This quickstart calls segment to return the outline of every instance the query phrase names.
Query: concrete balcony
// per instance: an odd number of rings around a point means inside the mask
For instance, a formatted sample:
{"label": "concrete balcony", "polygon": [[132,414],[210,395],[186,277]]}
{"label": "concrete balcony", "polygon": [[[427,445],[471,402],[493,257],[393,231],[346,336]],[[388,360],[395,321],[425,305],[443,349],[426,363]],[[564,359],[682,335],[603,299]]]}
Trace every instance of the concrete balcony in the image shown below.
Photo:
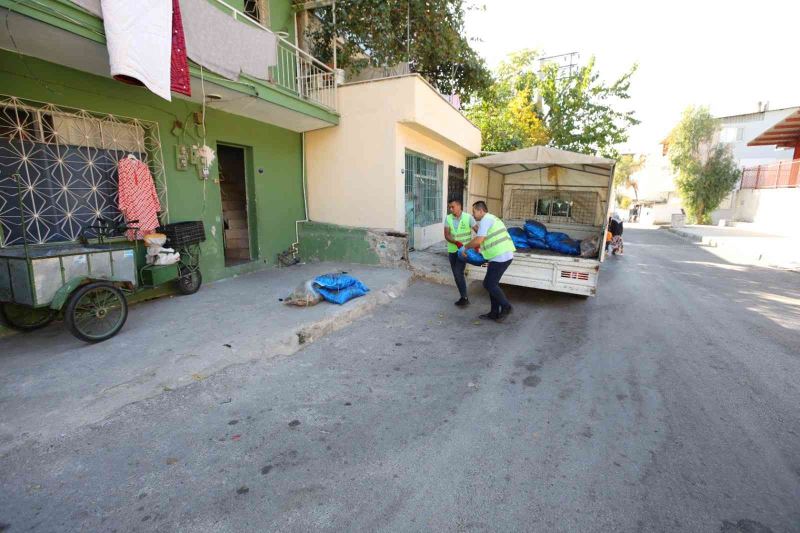
{"label": "concrete balcony", "polygon": [[[210,107],[298,132],[310,131],[338,124],[336,75],[332,69],[281,36],[277,35],[276,63],[263,76],[255,77],[242,74],[234,81],[190,61],[192,97],[173,94],[174,97],[201,103],[204,94],[214,94],[217,98],[206,103]],[[103,22],[99,15],[99,0],[0,0],[0,15],[6,22],[0,29],[0,47],[84,72],[109,77],[109,64]],[[223,0],[206,0],[219,10],[221,16],[233,18],[243,30],[247,25],[260,31],[274,33]],[[211,30],[209,37],[225,38],[226,44],[237,43],[237,35],[221,35]]]}

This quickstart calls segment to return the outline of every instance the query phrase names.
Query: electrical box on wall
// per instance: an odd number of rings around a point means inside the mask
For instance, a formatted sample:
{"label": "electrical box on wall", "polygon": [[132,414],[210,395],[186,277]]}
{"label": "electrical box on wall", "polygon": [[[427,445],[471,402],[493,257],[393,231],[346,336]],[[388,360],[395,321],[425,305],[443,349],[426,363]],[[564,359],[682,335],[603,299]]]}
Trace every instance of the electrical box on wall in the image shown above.
{"label": "electrical box on wall", "polygon": [[189,162],[190,155],[188,146],[184,144],[176,145],[176,164],[177,170],[187,170],[189,166],[190,160]]}

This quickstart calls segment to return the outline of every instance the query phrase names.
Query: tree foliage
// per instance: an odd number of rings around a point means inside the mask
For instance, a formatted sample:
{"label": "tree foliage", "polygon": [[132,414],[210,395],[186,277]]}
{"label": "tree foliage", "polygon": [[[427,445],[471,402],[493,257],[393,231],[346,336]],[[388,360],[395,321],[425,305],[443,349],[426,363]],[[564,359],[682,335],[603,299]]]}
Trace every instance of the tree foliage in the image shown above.
{"label": "tree foliage", "polygon": [[677,175],[676,183],[688,215],[694,222],[703,224],[710,222],[710,214],[732,190],[740,175],[740,171],[728,146],[719,143],[717,138],[718,122],[705,107],[690,107],[685,110],[679,123],[670,133],[668,155],[672,166]]}
{"label": "tree foliage", "polygon": [[616,164],[613,184],[615,189],[624,188],[632,188],[637,199],[638,199],[638,182],[632,178],[632,175],[640,170],[645,165],[645,159],[641,156],[637,158],[632,154],[623,154],[618,159]]}
{"label": "tree foliage", "polygon": [[[618,110],[619,102],[629,99],[630,81],[636,69],[636,65],[611,84],[604,83],[595,69],[594,57],[570,75],[566,75],[554,64],[545,64],[539,69],[539,52],[529,49],[513,53],[498,67],[494,84],[487,90],[480,93],[468,110],[468,116],[482,129],[485,149],[493,151],[503,151],[539,144],[545,144],[570,151],[614,157],[619,155],[615,146],[628,140],[628,129],[639,123],[633,111]],[[513,106],[521,112],[514,115],[509,111]]]}
{"label": "tree foliage", "polygon": [[534,98],[535,90],[535,77],[527,75],[523,69],[531,63],[536,51],[523,51],[511,55],[508,60],[499,66],[495,82],[487,89],[466,110],[467,116],[478,126],[482,133],[482,143],[485,150],[505,152],[530,146],[548,144],[550,137],[537,111]]}
{"label": "tree foliage", "polygon": [[[474,92],[487,88],[491,83],[491,74],[464,34],[464,13],[473,7],[462,0],[336,0],[336,33],[340,37],[337,61],[340,67],[357,71],[366,67],[391,67],[399,63],[409,61],[412,71],[420,73],[444,94],[458,94],[465,99]],[[312,26],[307,35],[311,42],[314,55],[326,62],[332,62],[333,15],[331,6],[316,9],[315,14],[319,23]]]}

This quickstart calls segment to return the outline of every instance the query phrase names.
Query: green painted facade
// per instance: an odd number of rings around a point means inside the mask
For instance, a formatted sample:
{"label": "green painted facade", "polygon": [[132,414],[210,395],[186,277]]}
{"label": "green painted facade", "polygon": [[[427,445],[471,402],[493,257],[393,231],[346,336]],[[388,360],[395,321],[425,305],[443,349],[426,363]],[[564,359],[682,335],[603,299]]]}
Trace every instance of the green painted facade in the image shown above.
{"label": "green painted facade", "polygon": [[368,230],[361,228],[353,228],[336,225],[313,222],[301,223],[299,228],[300,246],[300,256],[302,260],[307,262],[338,261],[375,265],[380,264],[380,259],[374,247],[370,245],[367,238]]}
{"label": "green painted facade", "polygon": [[295,240],[295,221],[304,218],[302,178],[302,145],[301,134],[252,120],[210,109],[206,109],[207,144],[216,150],[217,143],[247,147],[251,233],[255,234],[254,262],[230,268],[225,268],[222,240],[221,196],[218,182],[218,168],[215,160],[208,180],[201,180],[193,166],[183,171],[176,170],[176,148],[180,140],[172,132],[175,120],[190,124],[193,113],[201,110],[200,105],[178,99],[166,102],[143,88],[126,85],[108,78],[98,77],[32,58],[0,50],[0,74],[3,80],[2,92],[19,97],[98,112],[127,116],[157,122],[159,126],[167,183],[170,221],[203,219],[208,240],[203,244],[201,266],[205,280],[219,279],[275,263],[277,253],[287,249]]}

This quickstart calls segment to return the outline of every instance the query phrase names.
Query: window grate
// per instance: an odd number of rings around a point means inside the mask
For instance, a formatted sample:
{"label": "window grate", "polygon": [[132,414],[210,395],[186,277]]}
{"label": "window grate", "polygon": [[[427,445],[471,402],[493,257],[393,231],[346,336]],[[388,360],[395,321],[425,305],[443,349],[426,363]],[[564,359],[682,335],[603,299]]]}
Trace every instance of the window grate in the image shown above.
{"label": "window grate", "polygon": [[598,199],[598,193],[592,192],[521,189],[512,189],[510,196],[506,218],[510,220],[521,220],[534,219],[542,222],[591,225],[595,223]]}
{"label": "window grate", "polygon": [[[22,222],[24,217],[27,242],[33,244],[77,240],[84,226],[95,224],[98,217],[121,222],[122,216],[118,209],[118,184],[117,165],[120,159],[132,154],[150,167],[162,207],[161,222],[166,222],[167,193],[163,159],[157,123],[67,108],[0,95],[0,246],[23,245]],[[17,175],[22,193],[22,213],[18,193]]]}
{"label": "window grate", "polygon": [[407,220],[407,227],[409,227],[409,216],[413,218],[413,226],[422,227],[443,222],[442,211],[443,197],[443,165],[440,161],[412,152],[406,152],[405,187],[407,206],[406,212]]}

